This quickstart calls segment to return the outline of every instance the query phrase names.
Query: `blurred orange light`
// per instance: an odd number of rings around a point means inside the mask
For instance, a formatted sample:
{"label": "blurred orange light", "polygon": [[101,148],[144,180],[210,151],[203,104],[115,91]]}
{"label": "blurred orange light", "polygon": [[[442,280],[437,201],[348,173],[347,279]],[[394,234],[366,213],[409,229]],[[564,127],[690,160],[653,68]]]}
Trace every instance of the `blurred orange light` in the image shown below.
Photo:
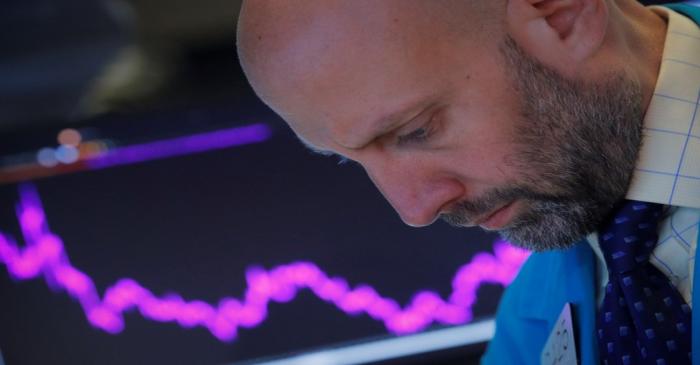
{"label": "blurred orange light", "polygon": [[88,158],[93,156],[102,154],[106,149],[106,147],[103,142],[97,141],[87,141],[83,143],[78,147],[80,154],[83,158]]}
{"label": "blurred orange light", "polygon": [[79,145],[82,140],[82,137],[79,131],[71,128],[67,128],[62,130],[58,135],[58,142],[62,145],[70,146],[75,147]]}

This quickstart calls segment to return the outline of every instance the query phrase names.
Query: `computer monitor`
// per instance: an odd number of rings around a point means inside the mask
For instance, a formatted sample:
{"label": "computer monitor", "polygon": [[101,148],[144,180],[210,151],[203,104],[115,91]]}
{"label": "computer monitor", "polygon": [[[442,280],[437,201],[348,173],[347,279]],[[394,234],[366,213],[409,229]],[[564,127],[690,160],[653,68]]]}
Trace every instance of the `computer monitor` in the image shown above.
{"label": "computer monitor", "polygon": [[[431,354],[487,341],[493,332],[493,317],[503,287],[511,281],[528,254],[478,229],[455,229],[442,222],[421,229],[406,227],[359,167],[309,153],[271,113],[243,117],[238,109],[214,108],[160,112],[125,117],[115,116],[72,129],[54,128],[17,133],[15,146],[36,146],[30,154],[6,153],[4,162],[24,160],[24,164],[6,164],[0,176],[0,291],[0,348],[7,364],[137,364],[362,364],[401,358],[436,364]],[[47,143],[47,137],[63,132],[63,144]]]}

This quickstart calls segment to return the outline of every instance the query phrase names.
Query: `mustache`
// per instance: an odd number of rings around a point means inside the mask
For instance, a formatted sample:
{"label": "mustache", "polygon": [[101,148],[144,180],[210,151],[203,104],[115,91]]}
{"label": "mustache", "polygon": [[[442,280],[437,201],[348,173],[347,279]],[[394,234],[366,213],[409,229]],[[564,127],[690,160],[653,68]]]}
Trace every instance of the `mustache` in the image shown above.
{"label": "mustache", "polygon": [[567,199],[566,198],[540,193],[526,187],[520,186],[511,186],[491,189],[476,199],[472,200],[465,200],[455,203],[449,212],[440,214],[439,218],[453,226],[461,227],[470,225],[478,218],[493,211],[499,207],[504,205],[517,199],[521,199],[535,201],[548,201],[559,202]]}

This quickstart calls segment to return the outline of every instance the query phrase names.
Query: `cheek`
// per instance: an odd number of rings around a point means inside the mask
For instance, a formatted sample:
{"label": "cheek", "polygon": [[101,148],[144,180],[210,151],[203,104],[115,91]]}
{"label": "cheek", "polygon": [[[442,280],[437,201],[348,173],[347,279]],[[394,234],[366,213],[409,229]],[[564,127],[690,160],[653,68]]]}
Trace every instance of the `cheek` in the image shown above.
{"label": "cheek", "polygon": [[492,184],[506,180],[511,180],[517,176],[512,163],[512,156],[516,153],[514,116],[507,112],[507,108],[500,108],[496,106],[483,106],[478,108],[469,108],[469,110],[457,108],[454,112],[454,133],[450,133],[450,139],[448,143],[451,147],[451,159],[461,167],[461,174],[469,179],[487,181]]}

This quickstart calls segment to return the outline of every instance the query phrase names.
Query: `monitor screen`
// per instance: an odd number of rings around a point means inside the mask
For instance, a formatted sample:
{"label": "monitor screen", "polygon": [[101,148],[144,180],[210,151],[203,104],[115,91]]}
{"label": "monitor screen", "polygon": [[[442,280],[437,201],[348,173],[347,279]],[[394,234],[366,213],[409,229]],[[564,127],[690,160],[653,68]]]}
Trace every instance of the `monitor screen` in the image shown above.
{"label": "monitor screen", "polygon": [[[421,347],[430,341],[420,341],[393,355],[361,356],[378,348],[358,347],[349,352],[360,356],[354,363],[366,363],[439,350],[487,340],[502,288],[512,280],[527,254],[478,229],[454,229],[441,221],[421,229],[405,226],[359,166],[310,153],[271,113],[241,113],[240,109],[214,108],[199,111],[155,112],[97,121],[84,128],[22,131],[14,145],[37,147],[23,165],[5,166],[0,175],[0,319],[0,348],[6,364],[119,364],[132,363],[227,364],[271,362],[351,346],[365,346],[424,334],[454,337],[442,345]],[[138,119],[152,121],[143,128],[123,128]],[[62,134],[58,143],[47,143],[46,136]],[[477,329],[486,335],[469,337]],[[208,121],[197,124],[191,118]]]}

